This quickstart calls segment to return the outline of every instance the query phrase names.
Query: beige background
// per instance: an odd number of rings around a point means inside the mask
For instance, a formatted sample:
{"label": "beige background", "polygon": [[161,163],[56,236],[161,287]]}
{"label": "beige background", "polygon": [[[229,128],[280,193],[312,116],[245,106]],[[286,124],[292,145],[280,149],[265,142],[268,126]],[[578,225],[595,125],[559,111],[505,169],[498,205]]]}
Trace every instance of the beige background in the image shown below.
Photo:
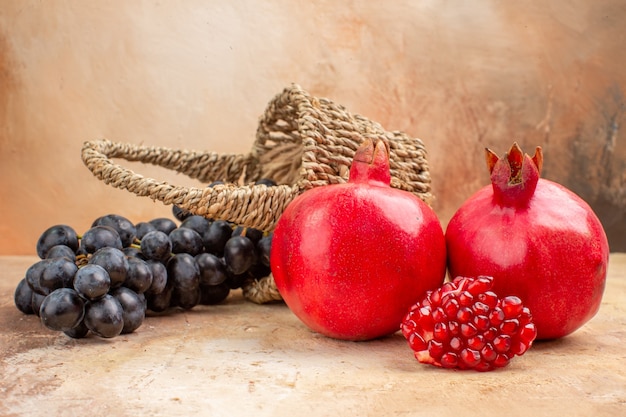
{"label": "beige background", "polygon": [[[400,129],[423,139],[428,149],[433,180],[434,206],[444,225],[460,203],[489,180],[482,154],[486,145],[501,155],[516,139],[528,153],[537,145],[545,147],[545,177],[566,185],[589,201],[605,224],[613,250],[626,250],[626,146],[624,142],[626,67],[626,3],[620,0],[490,1],[344,1],[295,2],[286,0],[225,2],[209,0],[163,1],[0,1],[0,254],[32,254],[39,234],[51,224],[68,223],[83,233],[96,216],[116,211],[136,222],[171,213],[169,207],[99,183],[83,165],[79,155],[82,141],[104,137],[125,142],[239,153],[247,152],[253,142],[257,119],[272,96],[294,81],[313,94],[329,98],[392,129]],[[136,171],[180,184],[195,184],[191,180],[164,170],[125,163]]]}

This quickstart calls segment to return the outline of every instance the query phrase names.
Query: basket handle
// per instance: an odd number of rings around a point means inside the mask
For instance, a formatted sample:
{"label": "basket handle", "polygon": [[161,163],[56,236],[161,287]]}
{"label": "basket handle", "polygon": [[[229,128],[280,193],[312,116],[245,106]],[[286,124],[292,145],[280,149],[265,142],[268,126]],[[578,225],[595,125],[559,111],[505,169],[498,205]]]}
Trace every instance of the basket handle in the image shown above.
{"label": "basket handle", "polygon": [[[105,139],[84,142],[81,153],[82,160],[95,177],[116,188],[125,189],[137,195],[160,201],[167,205],[176,205],[194,214],[208,218],[226,220],[242,226],[252,227],[266,231],[273,230],[275,224],[289,202],[301,192],[297,186],[281,185],[270,187],[263,185],[247,185],[241,186],[234,184],[244,173],[248,175],[255,170],[255,162],[250,156],[231,154],[222,155],[209,152],[200,152],[114,142]],[[151,164],[174,170],[205,182],[214,179],[223,179],[229,183],[203,188],[177,186],[138,174],[113,162],[110,158],[119,158],[129,161],[137,161]]]}

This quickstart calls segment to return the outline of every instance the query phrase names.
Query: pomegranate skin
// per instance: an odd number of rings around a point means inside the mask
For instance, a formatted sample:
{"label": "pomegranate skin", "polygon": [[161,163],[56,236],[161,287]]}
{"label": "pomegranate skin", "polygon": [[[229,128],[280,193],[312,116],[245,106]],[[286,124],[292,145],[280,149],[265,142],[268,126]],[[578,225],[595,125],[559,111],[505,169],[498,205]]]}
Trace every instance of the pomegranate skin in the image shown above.
{"label": "pomegranate skin", "polygon": [[279,220],[273,235],[270,263],[276,286],[287,305],[298,318],[312,330],[332,338],[357,341],[377,338],[398,331],[402,320],[411,305],[424,293],[441,285],[445,277],[446,263],[445,237],[439,221],[432,209],[413,194],[388,187],[389,181],[374,170],[373,175],[356,172],[351,168],[351,182],[320,187],[306,191],[289,204]]}
{"label": "pomegranate skin", "polygon": [[527,201],[512,205],[502,203],[494,194],[495,185],[482,188],[466,201],[452,217],[446,229],[446,240],[448,252],[448,269],[451,277],[489,275],[494,277],[493,291],[501,297],[512,295],[519,296],[532,312],[538,333],[537,339],[553,339],[569,335],[590,320],[599,310],[605,285],[609,254],[608,242],[602,225],[587,203],[575,194],[557,183],[539,177],[534,192],[530,191]]}

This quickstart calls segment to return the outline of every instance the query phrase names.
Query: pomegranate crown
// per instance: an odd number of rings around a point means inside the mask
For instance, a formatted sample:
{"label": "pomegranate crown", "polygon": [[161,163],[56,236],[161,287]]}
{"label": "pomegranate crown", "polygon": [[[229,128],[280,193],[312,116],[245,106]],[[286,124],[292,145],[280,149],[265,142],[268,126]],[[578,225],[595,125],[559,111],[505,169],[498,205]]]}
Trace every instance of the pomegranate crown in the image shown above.
{"label": "pomegranate crown", "polygon": [[389,186],[391,181],[389,154],[389,144],[385,141],[381,139],[374,140],[367,138],[363,142],[355,152],[350,170],[349,179],[350,182],[358,182],[367,183],[385,186]]}
{"label": "pomegranate crown", "polygon": [[521,206],[526,205],[534,193],[541,171],[543,163],[543,156],[541,147],[537,146],[533,157],[531,158],[528,154],[524,154],[518,144],[514,142],[509,151],[502,158],[486,147],[486,159],[490,174],[494,193],[494,197],[498,203],[508,206]]}

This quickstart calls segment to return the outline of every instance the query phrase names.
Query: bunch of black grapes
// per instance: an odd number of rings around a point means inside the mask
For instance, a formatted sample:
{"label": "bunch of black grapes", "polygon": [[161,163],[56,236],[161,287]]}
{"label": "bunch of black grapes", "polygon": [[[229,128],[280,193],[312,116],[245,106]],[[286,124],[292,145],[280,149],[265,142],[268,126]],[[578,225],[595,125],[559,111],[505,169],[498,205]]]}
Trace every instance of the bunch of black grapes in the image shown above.
{"label": "bunch of black grapes", "polygon": [[190,213],[173,206],[173,214],[180,222],[179,226],[173,219],[159,218],[135,224],[119,214],[110,214],[97,218],[83,235],[79,236],[71,226],[55,225],[43,232],[36,245],[39,261],[29,267],[16,289],[14,298],[17,309],[26,314],[36,314],[47,328],[63,332],[73,338],[82,338],[91,333],[104,338],[110,338],[135,331],[143,322],[148,311],[158,313],[190,309],[198,305],[218,304],[227,298],[231,291],[270,274],[269,256],[272,235],[256,229],[237,226],[222,220],[211,220]]}

